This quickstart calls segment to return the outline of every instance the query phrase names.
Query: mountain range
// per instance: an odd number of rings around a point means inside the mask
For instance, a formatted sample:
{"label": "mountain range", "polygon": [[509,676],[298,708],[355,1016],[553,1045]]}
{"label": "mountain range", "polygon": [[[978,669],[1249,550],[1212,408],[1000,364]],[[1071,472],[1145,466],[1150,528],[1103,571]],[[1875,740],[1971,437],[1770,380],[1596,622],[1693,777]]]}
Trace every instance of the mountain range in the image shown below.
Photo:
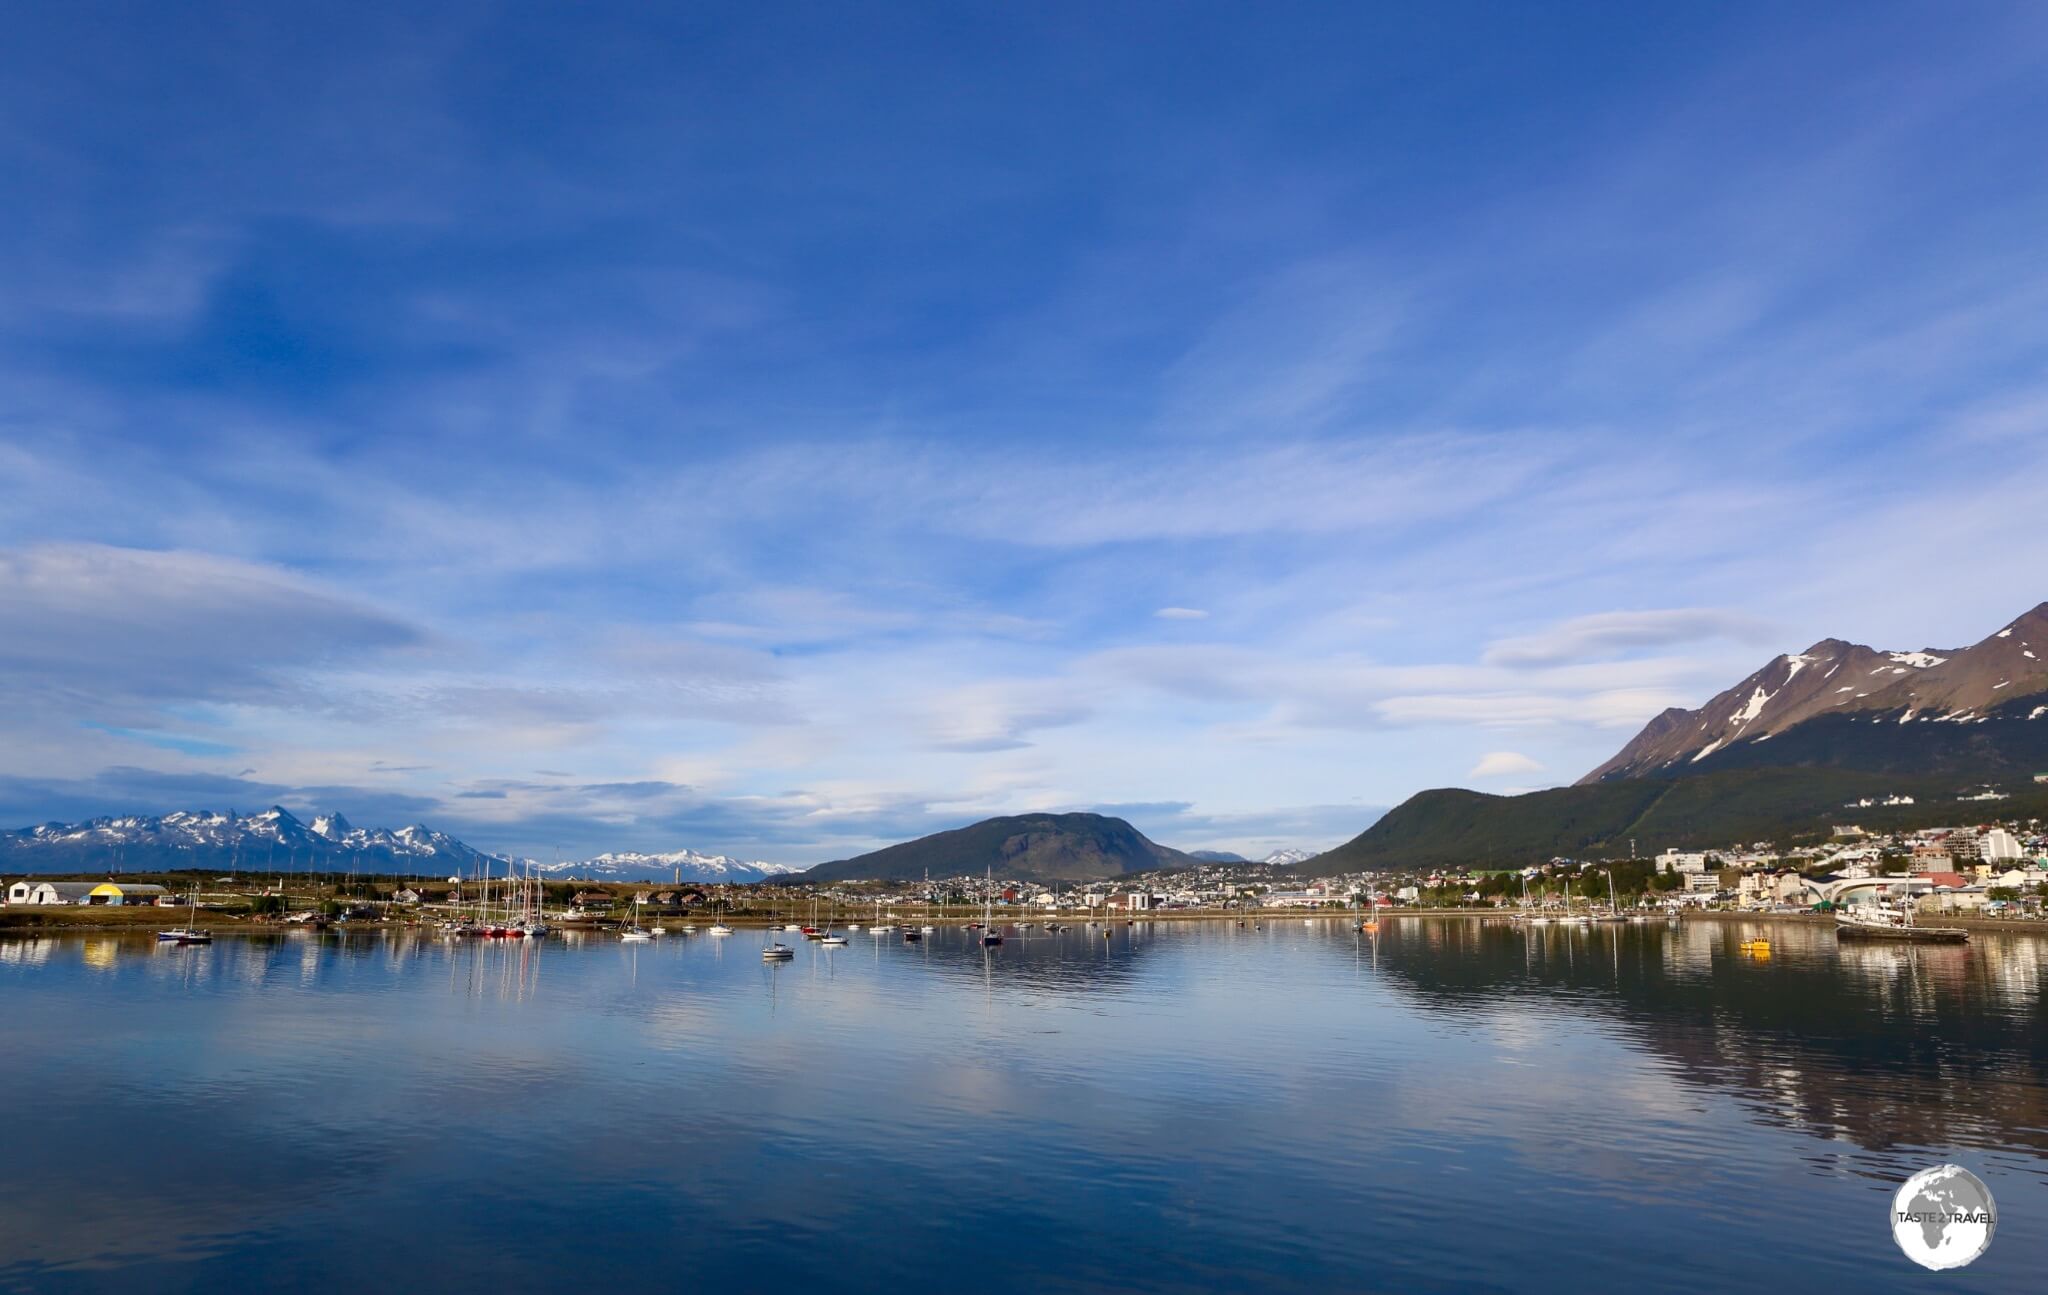
{"label": "mountain range", "polygon": [[339,814],[319,815],[308,824],[279,806],[255,815],[209,811],[178,811],[163,815],[108,816],[71,824],[50,823],[17,831],[0,831],[0,871],[29,872],[89,871],[115,867],[130,871],[183,868],[342,871],[353,869],[388,872],[459,874],[493,858],[448,835],[419,824],[393,829],[355,827]]}
{"label": "mountain range", "polygon": [[898,881],[961,876],[993,871],[996,876],[1041,882],[1099,880],[1156,868],[1196,866],[1198,859],[1152,842],[1125,820],[1091,813],[1005,815],[847,859],[823,863],[799,875],[797,880],[816,882],[859,879]]}
{"label": "mountain range", "polygon": [[1262,859],[1255,860],[1233,852],[1213,850],[1194,850],[1185,852],[1190,859],[1205,863],[1280,866],[1292,865],[1313,857],[1315,852],[1289,849],[1274,850]]}
{"label": "mountain range", "polygon": [[[1982,804],[1962,798],[1983,784],[2006,788],[2000,814],[2048,812],[2048,788],[2033,782],[2048,761],[2048,602],[1966,648],[1886,651],[1828,638],[1799,653],[1781,655],[1697,709],[1666,709],[1618,752],[1574,785],[1506,797],[1447,787],[1417,793],[1351,841],[1300,866],[1311,874],[1398,867],[1519,865],[1544,859],[1825,834],[1832,823],[1852,822],[1871,828],[1980,820]],[[1911,797],[1911,806],[1882,804],[1886,797]]]}
{"label": "mountain range", "polygon": [[[1525,863],[1546,858],[1823,833],[1830,821],[1967,821],[1983,812],[1960,798],[1959,787],[1994,784],[2010,788],[2006,813],[2036,804],[2048,813],[2048,787],[2032,780],[2048,767],[2048,602],[1967,647],[1882,650],[1832,637],[1776,658],[1696,709],[1669,708],[1575,785],[1506,797],[1446,787],[1417,793],[1352,840],[1322,855],[1280,850],[1262,862],[1318,874],[1372,868]],[[453,875],[511,863],[425,826],[363,829],[332,813],[304,822],[279,806],[255,815],[202,811],[109,817],[0,833],[0,872],[67,872],[180,868],[364,870]],[[1223,851],[1184,853],[1154,843],[1124,820],[1087,812],[1000,817],[802,870],[698,852],[608,853],[577,862],[532,865],[551,875],[625,881],[751,882],[784,875],[806,881],[948,877],[984,872],[1043,882],[1101,880],[1153,869],[1249,861]],[[1914,809],[1883,806],[1885,798],[1907,796]]]}
{"label": "mountain range", "polygon": [[116,868],[126,871],[183,869],[339,872],[353,870],[422,875],[469,875],[487,867],[501,871],[513,863],[557,876],[617,881],[751,882],[795,871],[791,867],[684,850],[658,854],[606,853],[587,860],[547,864],[482,852],[447,834],[417,824],[396,829],[358,828],[338,813],[317,815],[309,823],[276,806],[259,814],[210,811],[178,811],[162,815],[109,816],[71,824],[51,823],[16,831],[0,831],[0,873],[90,872]]}
{"label": "mountain range", "polygon": [[685,849],[664,853],[607,852],[582,861],[533,865],[545,874],[586,879],[616,881],[680,881],[704,883],[749,883],[800,871],[793,866],[739,859]]}
{"label": "mountain range", "polygon": [[1696,710],[1670,709],[1657,716],[1617,754],[1581,779],[1582,784],[1641,777],[1666,777],[1731,768],[1816,766],[1899,774],[1948,773],[1985,777],[2032,773],[2048,762],[2048,611],[2046,602],[1968,648],[1882,651],[1832,638],[1775,659]]}

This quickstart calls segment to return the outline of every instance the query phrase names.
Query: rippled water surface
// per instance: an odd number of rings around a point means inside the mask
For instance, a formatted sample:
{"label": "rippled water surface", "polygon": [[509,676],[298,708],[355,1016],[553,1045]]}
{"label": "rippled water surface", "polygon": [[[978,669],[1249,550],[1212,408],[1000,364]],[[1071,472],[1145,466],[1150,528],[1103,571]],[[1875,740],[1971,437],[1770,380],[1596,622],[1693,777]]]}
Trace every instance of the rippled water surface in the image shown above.
{"label": "rippled water surface", "polygon": [[[1563,930],[1400,918],[1369,938],[1339,922],[1151,925],[1015,935],[989,955],[950,929],[919,946],[857,932],[848,949],[800,948],[792,964],[764,965],[758,931],[632,946],[599,937],[485,945],[390,934],[233,939],[189,950],[108,936],[0,940],[0,1289],[683,1288],[1079,1290],[1708,1290],[1765,1281],[1787,1290],[1927,1288],[1887,1233],[1888,1194],[1913,1169],[1954,1160],[1988,1182],[2002,1211],[1992,1250],[1944,1289],[2034,1289],[2048,1263],[2048,1047],[2040,991],[2048,941],[1983,936],[1966,948],[1841,948],[1825,929],[1707,924]],[[1756,933],[1774,942],[1763,960],[1737,950]]]}

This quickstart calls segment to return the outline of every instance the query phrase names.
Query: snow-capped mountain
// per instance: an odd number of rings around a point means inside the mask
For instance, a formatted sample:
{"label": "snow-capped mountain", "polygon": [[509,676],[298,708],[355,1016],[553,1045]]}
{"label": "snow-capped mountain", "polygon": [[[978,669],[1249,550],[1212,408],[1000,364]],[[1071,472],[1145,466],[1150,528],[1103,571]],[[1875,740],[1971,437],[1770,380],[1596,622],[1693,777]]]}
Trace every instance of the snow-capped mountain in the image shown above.
{"label": "snow-capped mountain", "polygon": [[448,835],[417,824],[392,830],[356,828],[339,814],[317,816],[310,825],[276,806],[254,815],[208,811],[178,811],[164,815],[109,816],[72,824],[49,823],[19,831],[0,831],[0,870],[23,872],[73,871],[117,867],[131,870],[192,867],[253,870],[297,868],[324,871],[353,868],[432,875],[454,875],[493,858]]}
{"label": "snow-capped mountain", "polygon": [[560,876],[618,881],[678,881],[708,883],[748,883],[801,870],[792,866],[756,861],[747,861],[685,849],[660,853],[609,852],[581,861],[537,865],[541,872]]}
{"label": "snow-capped mountain", "polygon": [[1284,849],[1274,851],[1261,861],[1265,865],[1283,866],[1301,863],[1316,856],[1318,852],[1298,849]]}
{"label": "snow-capped mountain", "polygon": [[[1698,710],[1669,709],[1655,718],[1615,756],[1580,780],[1585,783],[1754,764],[1822,764],[1858,767],[1852,747],[1873,745],[1852,738],[1853,726],[1922,724],[1999,725],[2048,720],[2048,605],[2043,604],[1969,648],[1887,652],[1828,638],[1802,652],[1778,657]],[[2015,759],[2048,740],[2048,734],[1998,729],[1972,733],[1969,741],[1942,739],[1940,765],[1956,764],[1948,748],[2005,746]],[[1758,746],[1788,736],[1799,729],[1798,756]],[[1894,751],[1902,744],[1888,737],[1882,745]]]}

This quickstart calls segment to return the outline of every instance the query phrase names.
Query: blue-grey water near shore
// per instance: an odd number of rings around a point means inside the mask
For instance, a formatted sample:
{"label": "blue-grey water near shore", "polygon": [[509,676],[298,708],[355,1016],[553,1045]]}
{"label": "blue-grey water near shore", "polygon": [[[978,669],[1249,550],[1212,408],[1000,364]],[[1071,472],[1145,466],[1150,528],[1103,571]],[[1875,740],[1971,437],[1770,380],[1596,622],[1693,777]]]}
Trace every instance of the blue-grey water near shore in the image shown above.
{"label": "blue-grey water near shore", "polygon": [[[1021,933],[988,954],[951,929],[918,946],[858,932],[845,950],[802,946],[790,965],[764,965],[759,931],[624,945],[607,938],[483,944],[391,933],[230,938],[202,949],[110,936],[0,938],[0,1290],[722,1289],[811,1285],[840,1290],[1718,1290],[1740,1282],[1865,1291],[1924,1288],[1888,1235],[1887,1196],[1914,1169],[1953,1160],[1985,1179],[2002,1210],[1992,1250],[1946,1289],[2032,1286],[2048,1257],[2048,1044],[2040,992],[2048,940],[1984,936],[1965,948],[1840,948],[1826,929],[1712,925],[1529,930],[1399,918],[1368,938],[1339,921],[1187,924]],[[1773,941],[1768,959],[1738,949],[1754,933]]]}

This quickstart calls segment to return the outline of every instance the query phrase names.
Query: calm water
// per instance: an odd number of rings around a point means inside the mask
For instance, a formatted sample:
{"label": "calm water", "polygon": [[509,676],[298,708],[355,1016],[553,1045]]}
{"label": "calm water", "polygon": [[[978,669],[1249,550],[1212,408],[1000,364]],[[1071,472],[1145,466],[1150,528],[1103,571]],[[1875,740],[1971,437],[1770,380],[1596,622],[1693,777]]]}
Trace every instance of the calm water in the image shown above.
{"label": "calm water", "polygon": [[764,966],[759,932],[630,946],[599,938],[522,947],[379,935],[235,940],[189,950],[109,937],[0,940],[0,1289],[167,1291],[235,1286],[560,1289],[817,1285],[838,1290],[1458,1290],[1721,1289],[1739,1281],[1859,1291],[1927,1288],[1886,1231],[1888,1194],[1911,1170],[1952,1159],[1986,1179],[2002,1210],[1992,1250],[1944,1289],[2036,1288],[2048,1256],[2048,1044],[2040,993],[2048,941],[1990,937],[1963,949],[1838,949],[1830,933],[1774,926],[1768,962],[1740,955],[1734,925],[1535,932],[1408,919],[1367,940],[1340,924],[1157,925],[1014,939],[989,957],[951,930],[918,947],[869,938]]}

